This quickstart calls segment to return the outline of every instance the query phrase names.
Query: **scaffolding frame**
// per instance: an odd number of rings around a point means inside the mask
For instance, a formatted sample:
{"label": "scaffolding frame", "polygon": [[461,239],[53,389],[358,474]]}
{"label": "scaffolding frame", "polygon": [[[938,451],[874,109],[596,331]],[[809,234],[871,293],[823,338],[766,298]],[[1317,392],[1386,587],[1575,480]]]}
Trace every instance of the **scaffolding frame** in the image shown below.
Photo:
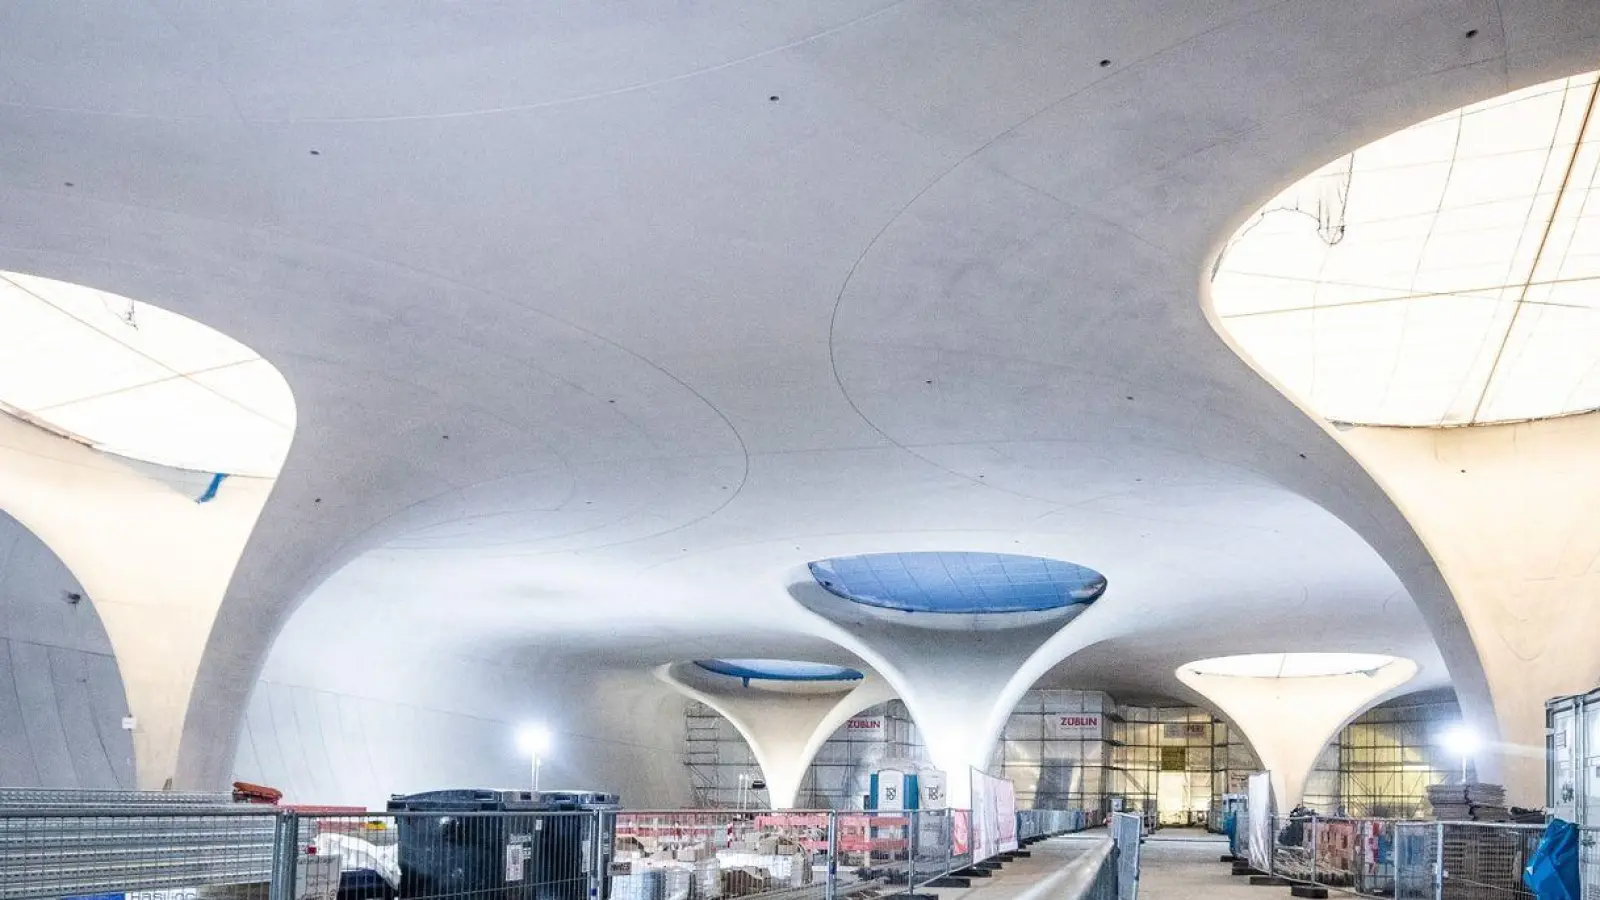
{"label": "scaffolding frame", "polygon": [[[1108,695],[1093,691],[1037,689],[1027,692],[1007,720],[989,769],[1015,782],[1019,809],[1082,809],[1096,822],[1116,809],[1144,814],[1151,824],[1211,826],[1224,794],[1244,792],[1246,777],[1262,767],[1238,730],[1201,708],[1121,705]],[[1437,735],[1461,719],[1455,700],[1438,694],[1416,695],[1372,709],[1350,723],[1323,749],[1307,782],[1304,803],[1325,814],[1365,817],[1406,818],[1426,815],[1426,787],[1460,778],[1460,770],[1436,743]],[[925,763],[929,757],[904,703],[892,701],[860,712],[885,719],[882,737],[863,738],[843,727],[823,745],[802,781],[796,803],[811,808],[858,808],[877,762]],[[742,801],[761,806],[767,798],[747,785],[762,772],[740,733],[711,708],[694,702],[686,712],[686,764],[697,808],[734,808]],[[1183,749],[1184,794],[1179,809],[1161,799],[1161,753],[1174,748]],[[1048,716],[1075,713],[1100,716],[1100,729],[1065,734],[1045,727]]]}

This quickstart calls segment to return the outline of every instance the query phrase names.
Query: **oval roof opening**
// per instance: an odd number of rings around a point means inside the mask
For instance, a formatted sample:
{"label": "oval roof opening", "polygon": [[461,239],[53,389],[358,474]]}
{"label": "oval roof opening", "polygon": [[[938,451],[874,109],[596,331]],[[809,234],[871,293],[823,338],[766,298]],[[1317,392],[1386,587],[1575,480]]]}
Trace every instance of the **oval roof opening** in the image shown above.
{"label": "oval roof opening", "polygon": [[911,552],[870,554],[821,560],[808,564],[816,583],[838,597],[868,606],[914,613],[971,615],[1040,612],[1093,603],[1106,591],[1107,579],[1097,571],[1072,563],[1039,557],[978,552]]}
{"label": "oval roof opening", "polygon": [[204,324],[143,302],[75,284],[11,272],[0,272],[0,410],[51,432],[105,452],[174,468],[222,474],[273,477],[280,470],[294,433],[296,416],[292,392],[276,368],[248,347]]}
{"label": "oval roof opening", "polygon": [[1600,409],[1600,228],[1588,202],[1600,189],[1600,116],[1594,116],[1600,84],[1594,71],[1533,86],[1440,115],[1369,144],[1313,172],[1262,207],[1234,234],[1214,265],[1210,300],[1220,326],[1251,361],[1317,414],[1337,424],[1413,427],[1473,426],[1567,415]]}
{"label": "oval roof opening", "polygon": [[791,682],[829,682],[862,680],[863,672],[850,668],[836,665],[803,661],[768,659],[711,659],[697,661],[696,665],[703,669],[719,674],[742,679],[747,683],[752,680]]}
{"label": "oval roof opening", "polygon": [[1200,675],[1227,677],[1270,678],[1310,678],[1373,673],[1398,661],[1397,657],[1374,654],[1346,653],[1295,652],[1240,655],[1207,659],[1186,664],[1182,669]]}

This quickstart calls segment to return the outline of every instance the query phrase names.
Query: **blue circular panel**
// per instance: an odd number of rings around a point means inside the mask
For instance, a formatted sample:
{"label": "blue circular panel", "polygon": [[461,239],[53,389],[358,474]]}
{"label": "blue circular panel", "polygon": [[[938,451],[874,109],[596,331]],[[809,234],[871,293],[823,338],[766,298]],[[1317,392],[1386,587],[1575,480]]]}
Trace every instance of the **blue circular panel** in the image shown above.
{"label": "blue circular panel", "polygon": [[821,586],[842,598],[867,605],[909,612],[969,614],[1039,612],[1095,602],[1106,590],[1107,578],[1092,569],[1059,560],[1004,554],[969,552],[914,552],[874,554],[827,559],[809,563],[811,572]]}
{"label": "blue circular panel", "polygon": [[863,679],[863,675],[860,671],[836,665],[788,660],[756,659],[713,659],[697,661],[696,665],[709,671],[746,680],[756,679],[774,681],[850,681]]}

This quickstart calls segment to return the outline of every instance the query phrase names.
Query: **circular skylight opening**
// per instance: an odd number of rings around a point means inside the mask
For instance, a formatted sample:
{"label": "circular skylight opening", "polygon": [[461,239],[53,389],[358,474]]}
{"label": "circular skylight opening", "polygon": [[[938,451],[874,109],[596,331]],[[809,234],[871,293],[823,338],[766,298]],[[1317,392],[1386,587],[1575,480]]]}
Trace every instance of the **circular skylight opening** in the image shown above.
{"label": "circular skylight opening", "polygon": [[1216,261],[1211,299],[1222,328],[1258,366],[1319,415],[1338,423],[1402,426],[1458,426],[1535,419],[1600,409],[1600,215],[1589,201],[1600,182],[1600,116],[1590,115],[1596,104],[1596,72],[1539,85],[1454,111],[1393,134],[1325,166],[1274,198],[1239,229]]}
{"label": "circular skylight opening", "polygon": [[105,452],[170,467],[214,473],[271,477],[279,472],[294,433],[295,411],[291,390],[277,369],[246,346],[194,320],[133,299],[73,284],[11,272],[0,272],[0,412]]}
{"label": "circular skylight opening", "polygon": [[839,557],[812,562],[808,567],[819,585],[836,596],[863,605],[902,612],[959,615],[1043,612],[1092,603],[1104,593],[1108,581],[1098,572],[1076,564],[1038,557],[974,552],[908,552]]}
{"label": "circular skylight opening", "polygon": [[864,677],[862,672],[846,667],[829,664],[802,661],[769,659],[712,659],[696,661],[696,666],[714,673],[742,679],[747,683],[752,680],[788,682],[832,682],[859,681]]}
{"label": "circular skylight opening", "polygon": [[1373,673],[1399,661],[1396,657],[1371,654],[1341,653],[1270,653],[1229,656],[1203,660],[1187,664],[1181,669],[1194,674],[1208,676],[1264,678],[1304,678]]}

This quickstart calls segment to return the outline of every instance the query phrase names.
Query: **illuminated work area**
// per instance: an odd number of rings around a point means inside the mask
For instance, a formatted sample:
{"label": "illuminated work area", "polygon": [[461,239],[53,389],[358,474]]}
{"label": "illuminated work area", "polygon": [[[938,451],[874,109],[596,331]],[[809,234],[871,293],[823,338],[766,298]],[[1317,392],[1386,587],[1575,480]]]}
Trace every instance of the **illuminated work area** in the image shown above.
{"label": "illuminated work area", "polygon": [[[1600,309],[1600,6],[1567,0],[964,2],[886,0],[594,3],[121,4],[19,3],[0,19],[0,900],[734,900],[836,900],[959,891],[1136,900],[1145,841],[1149,893],[1191,896],[1223,855],[1250,877],[1413,900],[1600,900],[1600,859],[1578,850],[1573,897],[1519,881],[1533,864],[1600,835]],[[82,857],[24,853],[50,834]]]}

